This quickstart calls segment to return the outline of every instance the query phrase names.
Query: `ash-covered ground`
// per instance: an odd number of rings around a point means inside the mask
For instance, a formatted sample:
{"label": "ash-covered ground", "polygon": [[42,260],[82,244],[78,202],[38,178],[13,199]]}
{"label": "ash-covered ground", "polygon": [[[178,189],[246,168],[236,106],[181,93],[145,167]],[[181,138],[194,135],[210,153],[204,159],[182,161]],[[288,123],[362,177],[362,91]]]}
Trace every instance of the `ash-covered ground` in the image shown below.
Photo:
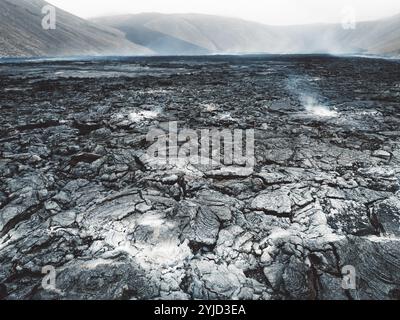
{"label": "ash-covered ground", "polygon": [[[400,65],[398,61],[320,56],[271,56],[221,57],[187,58],[140,58],[79,61],[40,61],[0,64],[0,297],[4,299],[370,299],[400,299]],[[145,138],[151,128],[164,128],[170,121],[177,121],[180,128],[200,129],[255,129],[255,165],[253,171],[238,167],[207,168],[183,162],[175,165],[154,166],[145,155],[151,143]],[[50,288],[43,285],[45,266],[55,269],[55,286]]]}

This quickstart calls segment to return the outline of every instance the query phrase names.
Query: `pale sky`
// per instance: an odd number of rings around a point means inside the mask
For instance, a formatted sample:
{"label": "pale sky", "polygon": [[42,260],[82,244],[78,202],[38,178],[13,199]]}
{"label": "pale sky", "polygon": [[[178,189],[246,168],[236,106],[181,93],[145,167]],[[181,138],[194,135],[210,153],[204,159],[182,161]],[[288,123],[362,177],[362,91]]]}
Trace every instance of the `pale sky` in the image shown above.
{"label": "pale sky", "polygon": [[354,8],[355,15],[357,21],[372,20],[400,13],[400,0],[136,0],[47,0],[52,4],[84,18],[107,15],[149,12],[172,13],[197,13],[221,15],[240,18],[272,25],[282,25],[315,23],[319,22],[328,23],[342,22],[344,8],[349,7]]}

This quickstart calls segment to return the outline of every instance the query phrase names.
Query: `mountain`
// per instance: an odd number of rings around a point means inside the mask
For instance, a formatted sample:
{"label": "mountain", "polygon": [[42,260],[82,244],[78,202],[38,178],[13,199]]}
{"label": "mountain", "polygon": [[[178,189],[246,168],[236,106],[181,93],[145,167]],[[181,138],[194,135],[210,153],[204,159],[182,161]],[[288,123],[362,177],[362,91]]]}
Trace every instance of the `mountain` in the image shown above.
{"label": "mountain", "polygon": [[42,0],[0,0],[0,56],[40,56],[103,55],[135,55],[148,54],[171,55],[191,55],[221,53],[314,53],[373,54],[393,56],[400,56],[400,15],[379,20],[358,23],[356,29],[344,30],[340,24],[319,24],[295,26],[270,26],[240,19],[200,14],[170,14],[148,13],[101,17],[87,21],[57,8],[57,30],[43,30],[42,25],[42,8],[49,3]]}
{"label": "mountain", "polygon": [[240,53],[263,52],[276,53],[282,51],[282,48],[289,48],[293,43],[291,39],[283,35],[279,28],[239,19],[199,14],[171,14],[145,13],[143,14],[115,16],[97,18],[92,20],[97,23],[118,29],[125,33],[128,40],[132,41],[148,48],[159,54],[193,54],[216,53]]}
{"label": "mountain", "polygon": [[297,39],[301,39],[303,46],[298,46],[294,49],[300,52],[317,52],[334,53],[357,54],[365,54],[395,56],[400,55],[400,15],[374,21],[362,22],[358,22],[355,29],[345,29],[339,24],[318,24],[301,26],[285,27],[281,29],[285,34]]}
{"label": "mountain", "polygon": [[336,33],[333,41],[339,43],[346,48],[350,48],[349,51],[354,51],[358,49],[370,54],[393,55],[400,55],[400,14],[392,17],[387,18],[376,21],[366,22],[359,23],[356,29],[346,33],[343,29]]}
{"label": "mountain", "polygon": [[328,53],[377,54],[396,55],[400,54],[400,15],[385,19],[374,21],[358,23],[356,29],[345,29],[339,24],[318,24],[282,27],[265,25],[239,19],[197,14],[168,14],[147,13],[143,14],[112,16],[93,19],[95,23],[115,28],[125,33],[127,39],[150,49],[158,54],[193,54],[216,53]]}
{"label": "mountain", "polygon": [[42,12],[42,8],[49,3],[41,0],[0,0],[0,56],[39,56],[82,55],[126,55],[150,53],[150,50],[129,41],[125,39],[125,35],[120,31],[107,27],[98,25],[75,16],[59,9],[56,12],[56,30],[44,30],[42,27],[42,20],[45,15]]}

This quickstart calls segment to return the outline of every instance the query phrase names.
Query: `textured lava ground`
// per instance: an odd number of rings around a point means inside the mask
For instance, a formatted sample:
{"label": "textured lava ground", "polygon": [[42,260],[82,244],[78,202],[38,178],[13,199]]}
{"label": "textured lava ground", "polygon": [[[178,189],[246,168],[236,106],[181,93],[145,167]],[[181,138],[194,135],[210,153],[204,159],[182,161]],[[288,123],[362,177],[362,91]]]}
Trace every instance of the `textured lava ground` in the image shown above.
{"label": "textured lava ground", "polygon": [[[400,299],[400,65],[397,61],[321,56],[255,56],[249,57],[148,58],[81,61],[40,61],[0,64],[0,298],[9,299],[377,299]],[[145,153],[150,144],[145,138],[151,127],[163,127],[168,121],[178,121],[181,128],[255,129],[256,165],[253,172],[206,170],[191,164],[157,167],[146,161]],[[42,289],[42,266],[53,265],[57,270],[56,291]],[[354,266],[357,277],[356,289],[342,289],[342,267]]]}

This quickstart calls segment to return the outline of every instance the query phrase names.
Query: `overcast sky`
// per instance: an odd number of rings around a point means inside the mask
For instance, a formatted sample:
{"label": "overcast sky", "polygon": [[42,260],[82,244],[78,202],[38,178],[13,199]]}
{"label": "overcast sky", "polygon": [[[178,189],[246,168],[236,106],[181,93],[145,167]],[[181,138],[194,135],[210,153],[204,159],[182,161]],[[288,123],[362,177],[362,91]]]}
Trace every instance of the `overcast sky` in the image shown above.
{"label": "overcast sky", "polygon": [[330,23],[342,21],[343,9],[349,6],[355,9],[356,21],[371,20],[400,13],[400,0],[111,0],[47,0],[51,3],[65,10],[85,18],[105,15],[148,12],[175,13],[202,13],[236,17],[268,24],[278,25],[301,24],[321,22]]}

